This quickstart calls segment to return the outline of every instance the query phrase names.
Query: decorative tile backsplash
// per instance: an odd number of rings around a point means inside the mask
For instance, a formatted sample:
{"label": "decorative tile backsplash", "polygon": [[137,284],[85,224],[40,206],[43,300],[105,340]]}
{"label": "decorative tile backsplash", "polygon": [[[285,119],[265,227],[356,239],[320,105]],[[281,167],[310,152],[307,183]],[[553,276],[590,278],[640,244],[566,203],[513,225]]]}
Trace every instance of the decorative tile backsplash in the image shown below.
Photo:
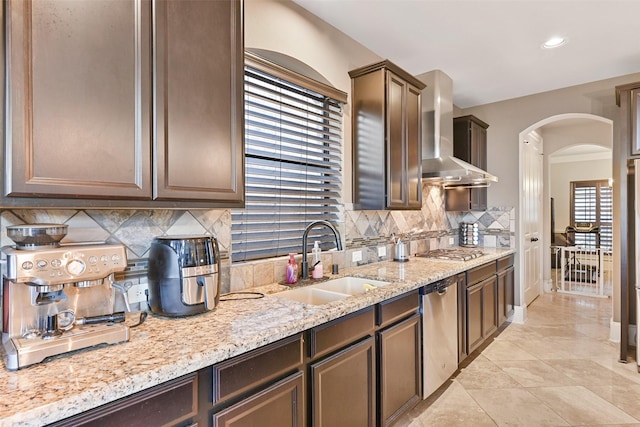
{"label": "decorative tile backsplash", "polygon": [[[253,286],[283,281],[287,257],[232,264],[229,258],[231,247],[231,211],[227,209],[191,210],[144,209],[138,210],[6,209],[0,213],[0,245],[5,246],[14,244],[6,235],[6,226],[29,223],[64,223],[69,225],[69,231],[63,242],[67,243],[84,242],[102,242],[125,245],[129,262],[138,266],[144,265],[153,237],[161,235],[194,235],[211,234],[217,238],[221,253],[222,265],[223,292],[235,291]],[[493,247],[514,247],[515,223],[514,208],[495,208],[481,212],[444,212],[444,192],[440,186],[423,183],[423,208],[419,211],[361,211],[345,210],[342,223],[337,225],[345,243],[345,250],[341,252],[328,252],[323,254],[323,263],[328,271],[332,263],[342,268],[352,265],[352,252],[361,250],[362,260],[356,264],[363,264],[393,258],[392,241],[394,234],[409,242],[410,254],[436,248],[450,246],[451,238],[457,245],[457,231],[459,222],[478,222],[480,233],[480,246]],[[385,256],[379,256],[378,249],[381,245],[386,247]]]}

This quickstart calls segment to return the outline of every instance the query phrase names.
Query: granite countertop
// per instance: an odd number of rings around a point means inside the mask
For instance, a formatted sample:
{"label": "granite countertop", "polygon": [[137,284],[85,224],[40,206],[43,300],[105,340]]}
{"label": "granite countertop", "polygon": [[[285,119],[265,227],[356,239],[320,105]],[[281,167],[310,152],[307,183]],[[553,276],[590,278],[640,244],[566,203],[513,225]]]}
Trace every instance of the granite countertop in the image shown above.
{"label": "granite countertop", "polygon": [[[145,323],[130,330],[130,342],[85,350],[57,356],[46,362],[12,372],[2,366],[0,373],[0,426],[38,426],[63,419],[211,365],[412,290],[424,285],[491,261],[515,251],[509,249],[485,250],[486,256],[465,262],[414,258],[404,264],[386,261],[343,270],[339,276],[350,275],[393,282],[389,285],[355,296],[320,306],[312,306],[279,297],[277,292],[289,288],[277,284],[255,289],[267,294],[264,298],[238,301],[222,301],[214,311],[186,318],[170,319],[150,314]],[[127,324],[134,324],[136,319],[127,318]]]}

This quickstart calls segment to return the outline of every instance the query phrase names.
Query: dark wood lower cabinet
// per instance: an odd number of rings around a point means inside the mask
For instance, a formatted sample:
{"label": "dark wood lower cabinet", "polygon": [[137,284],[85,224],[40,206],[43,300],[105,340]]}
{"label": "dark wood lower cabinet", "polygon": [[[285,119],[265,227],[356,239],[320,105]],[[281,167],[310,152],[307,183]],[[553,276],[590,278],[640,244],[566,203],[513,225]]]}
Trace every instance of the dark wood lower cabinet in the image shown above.
{"label": "dark wood lower cabinet", "polygon": [[305,423],[305,416],[304,407],[305,403],[304,382],[304,372],[296,372],[264,390],[254,394],[223,410],[212,415],[212,427],[276,426],[281,427],[303,427]]}
{"label": "dark wood lower cabinet", "polygon": [[512,265],[505,273],[504,279],[505,281],[505,315],[507,318],[512,316],[514,314],[515,300],[515,271]]}
{"label": "dark wood lower cabinet", "polygon": [[496,301],[497,303],[497,277],[493,275],[479,283],[468,287],[466,292],[467,316],[467,331],[468,355],[482,344],[484,340],[497,330],[498,326]]}
{"label": "dark wood lower cabinet", "polygon": [[194,373],[146,390],[53,424],[51,426],[74,426],[117,427],[128,426],[132,427],[159,426],[181,426],[197,424],[198,406],[198,375]]}
{"label": "dark wood lower cabinet", "polygon": [[467,349],[467,316],[466,309],[467,305],[466,298],[467,293],[466,292],[467,288],[466,283],[466,273],[461,273],[457,275],[458,297],[458,365],[468,356]]}
{"label": "dark wood lower cabinet", "polygon": [[378,377],[379,383],[378,400],[380,426],[388,426],[394,423],[400,415],[417,403],[421,398],[422,372],[421,368],[422,362],[421,318],[420,314],[416,314],[395,325],[385,329],[377,333],[378,347]]}
{"label": "dark wood lower cabinet", "polygon": [[515,278],[513,265],[505,270],[498,272],[498,324],[501,325],[514,313],[514,284]]}
{"label": "dark wood lower cabinet", "polygon": [[488,279],[483,282],[483,295],[482,299],[483,315],[483,336],[485,339],[495,332],[498,328],[497,307],[497,277],[493,277]]}
{"label": "dark wood lower cabinet", "polygon": [[515,305],[514,295],[515,289],[514,254],[513,254],[497,259],[498,297],[498,309],[499,325],[505,322],[514,312],[514,303]]}
{"label": "dark wood lower cabinet", "polygon": [[515,255],[511,254],[494,261],[471,269],[466,272],[466,285],[459,281],[459,291],[464,290],[459,296],[458,308],[459,312],[459,363],[476,349],[500,327],[514,311],[514,293],[515,279],[513,263]]}
{"label": "dark wood lower cabinet", "polygon": [[311,397],[311,426],[316,427],[372,427],[376,425],[375,410],[376,406],[375,385],[375,339],[370,337],[310,365]]}
{"label": "dark wood lower cabinet", "polygon": [[481,282],[466,289],[466,300],[467,314],[466,318],[467,332],[467,354],[469,354],[479,346],[484,341],[483,332],[482,297],[483,289],[483,285]]}

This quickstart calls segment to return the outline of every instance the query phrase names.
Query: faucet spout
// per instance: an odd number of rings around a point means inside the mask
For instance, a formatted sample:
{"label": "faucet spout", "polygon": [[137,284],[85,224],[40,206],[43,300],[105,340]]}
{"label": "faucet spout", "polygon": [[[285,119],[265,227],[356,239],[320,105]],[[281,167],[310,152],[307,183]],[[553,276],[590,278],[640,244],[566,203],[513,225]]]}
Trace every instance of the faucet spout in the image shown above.
{"label": "faucet spout", "polygon": [[323,220],[320,220],[309,223],[306,227],[303,233],[302,240],[302,262],[301,266],[302,272],[302,278],[305,279],[309,277],[309,271],[307,259],[307,248],[308,236],[311,230],[316,227],[324,226],[330,229],[333,233],[335,238],[336,248],[338,250],[342,250],[342,246],[340,236],[337,230],[329,221]]}

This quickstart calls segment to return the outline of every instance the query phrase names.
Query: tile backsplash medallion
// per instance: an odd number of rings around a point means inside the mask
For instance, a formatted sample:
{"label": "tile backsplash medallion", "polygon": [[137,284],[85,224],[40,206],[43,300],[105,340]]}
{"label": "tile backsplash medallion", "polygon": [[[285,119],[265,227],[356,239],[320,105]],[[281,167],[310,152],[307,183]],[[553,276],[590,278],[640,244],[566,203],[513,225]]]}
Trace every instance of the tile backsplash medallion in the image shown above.
{"label": "tile backsplash medallion", "polygon": [[[286,257],[232,264],[230,259],[231,245],[231,209],[193,210],[136,209],[127,210],[57,209],[6,209],[0,213],[0,245],[5,246],[14,244],[6,235],[6,226],[29,223],[62,223],[70,225],[63,243],[91,242],[122,243],[127,249],[127,256],[134,275],[141,284],[147,280],[141,272],[146,268],[146,260],[152,239],[160,235],[196,235],[211,234],[217,238],[221,253],[222,265],[222,292],[236,291],[284,280]],[[444,193],[441,187],[423,183],[423,208],[419,211],[362,211],[344,210],[337,227],[345,244],[345,250],[340,252],[323,252],[323,263],[328,271],[330,264],[337,264],[341,268],[352,266],[353,251],[361,251],[362,260],[354,264],[363,264],[393,258],[393,236],[399,236],[409,244],[410,254],[457,244],[458,223],[463,222],[477,222],[480,230],[479,247],[514,247],[515,221],[514,208],[494,208],[480,212],[444,212]],[[384,256],[379,256],[381,246],[386,247]]]}

